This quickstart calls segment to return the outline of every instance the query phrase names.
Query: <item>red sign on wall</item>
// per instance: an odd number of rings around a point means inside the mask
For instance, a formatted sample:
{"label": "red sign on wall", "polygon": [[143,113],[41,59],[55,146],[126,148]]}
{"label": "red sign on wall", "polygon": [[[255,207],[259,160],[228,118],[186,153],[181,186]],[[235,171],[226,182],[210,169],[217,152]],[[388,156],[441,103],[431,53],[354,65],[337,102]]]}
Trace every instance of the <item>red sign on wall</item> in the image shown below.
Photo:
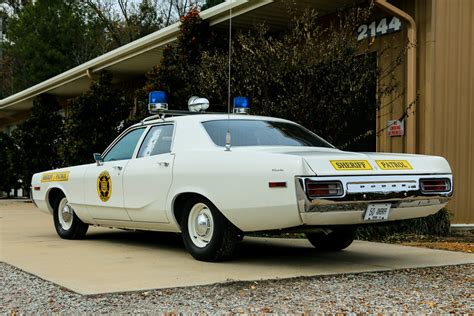
{"label": "red sign on wall", "polygon": [[392,137],[395,136],[403,136],[404,134],[404,121],[396,120],[389,120],[388,123],[388,135]]}

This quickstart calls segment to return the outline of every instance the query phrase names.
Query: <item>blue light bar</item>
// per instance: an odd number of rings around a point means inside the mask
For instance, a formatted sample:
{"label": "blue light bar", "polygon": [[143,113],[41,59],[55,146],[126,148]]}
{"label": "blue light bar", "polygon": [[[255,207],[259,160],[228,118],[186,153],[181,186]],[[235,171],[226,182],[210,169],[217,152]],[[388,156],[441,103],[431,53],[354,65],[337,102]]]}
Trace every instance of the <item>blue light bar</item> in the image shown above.
{"label": "blue light bar", "polygon": [[166,103],[167,103],[167,93],[163,91],[151,91],[149,94],[149,104]]}
{"label": "blue light bar", "polygon": [[248,109],[249,109],[250,103],[249,98],[241,96],[239,96],[234,98],[234,106],[233,113],[247,113]]}
{"label": "blue light bar", "polygon": [[249,98],[240,96],[234,98],[234,108],[249,108]]}
{"label": "blue light bar", "polygon": [[163,91],[153,91],[149,93],[149,99],[148,110],[150,114],[156,114],[168,109],[167,97],[167,93]]}

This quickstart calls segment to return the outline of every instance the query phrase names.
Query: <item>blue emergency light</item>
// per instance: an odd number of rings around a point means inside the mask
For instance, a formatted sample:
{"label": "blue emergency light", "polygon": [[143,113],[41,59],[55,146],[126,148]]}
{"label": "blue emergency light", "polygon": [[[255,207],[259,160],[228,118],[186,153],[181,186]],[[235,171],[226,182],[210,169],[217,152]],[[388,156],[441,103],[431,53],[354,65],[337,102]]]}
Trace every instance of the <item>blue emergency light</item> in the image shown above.
{"label": "blue emergency light", "polygon": [[149,93],[149,100],[148,109],[151,114],[155,114],[161,111],[162,110],[167,110],[168,108],[167,97],[167,93],[163,91],[153,91]]}
{"label": "blue emergency light", "polygon": [[234,98],[234,104],[233,113],[240,114],[245,114],[248,112],[250,104],[249,98],[241,96],[239,96]]}

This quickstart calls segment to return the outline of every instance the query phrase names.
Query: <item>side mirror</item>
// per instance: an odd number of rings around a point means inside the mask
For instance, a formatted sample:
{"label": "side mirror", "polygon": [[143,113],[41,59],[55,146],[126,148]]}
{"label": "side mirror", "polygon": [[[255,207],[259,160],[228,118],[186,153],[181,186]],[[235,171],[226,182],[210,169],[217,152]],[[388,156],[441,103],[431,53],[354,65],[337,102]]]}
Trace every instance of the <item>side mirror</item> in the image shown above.
{"label": "side mirror", "polygon": [[104,160],[103,159],[103,158],[100,153],[95,153],[93,154],[94,160],[97,164],[97,166],[99,166],[103,165]]}

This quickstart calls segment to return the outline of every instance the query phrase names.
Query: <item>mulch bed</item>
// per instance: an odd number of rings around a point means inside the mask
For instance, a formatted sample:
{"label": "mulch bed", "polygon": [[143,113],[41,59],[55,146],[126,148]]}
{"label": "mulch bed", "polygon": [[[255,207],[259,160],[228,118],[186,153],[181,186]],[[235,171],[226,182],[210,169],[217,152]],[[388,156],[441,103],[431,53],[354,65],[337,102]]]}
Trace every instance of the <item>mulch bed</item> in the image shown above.
{"label": "mulch bed", "polygon": [[438,249],[470,253],[474,253],[474,230],[457,230],[452,232],[447,236],[434,236],[424,235],[408,234],[391,236],[386,242],[400,244],[408,246],[422,247],[434,249]]}

